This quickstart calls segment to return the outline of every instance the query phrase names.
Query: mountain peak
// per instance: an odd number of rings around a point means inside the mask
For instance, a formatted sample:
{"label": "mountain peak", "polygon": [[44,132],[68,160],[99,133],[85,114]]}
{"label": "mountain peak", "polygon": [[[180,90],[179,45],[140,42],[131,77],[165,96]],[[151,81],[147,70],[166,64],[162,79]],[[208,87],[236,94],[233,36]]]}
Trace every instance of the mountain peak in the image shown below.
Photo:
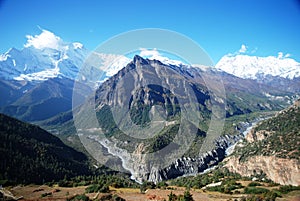
{"label": "mountain peak", "polygon": [[0,77],[5,80],[32,81],[44,81],[48,79],[63,76],[72,79],[76,77],[80,67],[84,61],[89,51],[85,49],[81,43],[77,42],[70,43],[64,41],[53,33],[49,31],[41,29],[41,33],[37,35],[27,35],[27,41],[23,49],[19,50],[14,48],[9,49],[6,53],[0,55],[0,68],[3,69],[0,73]]}
{"label": "mountain peak", "polygon": [[83,48],[83,44],[82,44],[78,42],[73,42],[75,43],[72,43],[74,49],[82,49]]}
{"label": "mountain peak", "polygon": [[262,79],[268,76],[277,76],[292,79],[300,76],[300,63],[291,58],[285,57],[278,55],[278,57],[274,56],[263,57],[244,55],[238,54],[240,55],[226,55],[222,57],[220,61],[216,64],[216,68],[220,69],[230,74],[232,74],[238,77],[243,78],[258,79]]}
{"label": "mountain peak", "polygon": [[138,55],[135,55],[133,59],[133,63],[137,64],[146,65],[144,64],[149,64],[149,61],[146,59],[145,59],[142,57]]}

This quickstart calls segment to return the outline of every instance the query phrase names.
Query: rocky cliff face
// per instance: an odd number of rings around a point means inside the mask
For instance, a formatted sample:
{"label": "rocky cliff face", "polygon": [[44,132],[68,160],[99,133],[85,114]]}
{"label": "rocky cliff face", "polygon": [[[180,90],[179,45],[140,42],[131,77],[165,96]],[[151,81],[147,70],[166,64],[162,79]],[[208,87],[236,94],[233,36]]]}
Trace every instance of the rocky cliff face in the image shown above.
{"label": "rocky cliff face", "polygon": [[249,142],[251,143],[257,141],[261,141],[265,139],[273,134],[274,134],[274,132],[265,130],[261,130],[256,132],[253,130],[252,130],[246,135],[245,139]]}
{"label": "rocky cliff face", "polygon": [[214,166],[224,159],[226,155],[226,149],[230,146],[237,142],[243,136],[241,135],[232,136],[228,135],[219,137],[216,141],[216,145],[214,149],[196,158],[186,157],[181,158],[176,160],[167,167],[161,170],[153,170],[147,175],[147,180],[150,181],[156,182],[164,180],[171,179],[181,176],[186,175],[192,175],[203,172],[205,170]]}
{"label": "rocky cliff face", "polygon": [[219,137],[215,142],[215,148],[208,152],[199,156],[194,158],[188,157],[183,157],[176,159],[166,167],[162,168],[158,165],[153,165],[147,156],[142,154],[145,149],[145,145],[140,143],[136,150],[132,153],[120,148],[108,141],[100,141],[96,139],[103,146],[108,149],[108,153],[116,157],[121,158],[122,162],[118,164],[123,168],[131,173],[133,179],[141,183],[144,181],[151,181],[155,183],[165,180],[172,179],[181,176],[188,175],[192,175],[203,172],[205,170],[214,166],[224,159],[226,155],[226,149],[234,144],[244,136],[241,134],[235,136],[227,135]]}
{"label": "rocky cliff face", "polygon": [[267,177],[276,183],[283,185],[289,185],[300,186],[300,165],[299,160],[294,159],[294,160],[275,157],[273,156],[256,156],[249,158],[246,162],[241,162],[238,157],[230,157],[225,161],[226,163],[225,167],[227,167],[230,171],[238,173],[244,176],[252,176],[257,173],[261,172],[265,173]]}
{"label": "rocky cliff face", "polygon": [[225,165],[230,171],[239,173],[244,176],[254,176],[258,173],[264,173],[268,178],[277,183],[284,185],[293,185],[297,186],[300,185],[300,162],[299,157],[300,153],[299,149],[300,141],[300,134],[299,130],[300,126],[300,105],[298,100],[290,107],[277,113],[274,117],[261,122],[248,133],[245,141],[237,146],[232,156],[226,159]]}

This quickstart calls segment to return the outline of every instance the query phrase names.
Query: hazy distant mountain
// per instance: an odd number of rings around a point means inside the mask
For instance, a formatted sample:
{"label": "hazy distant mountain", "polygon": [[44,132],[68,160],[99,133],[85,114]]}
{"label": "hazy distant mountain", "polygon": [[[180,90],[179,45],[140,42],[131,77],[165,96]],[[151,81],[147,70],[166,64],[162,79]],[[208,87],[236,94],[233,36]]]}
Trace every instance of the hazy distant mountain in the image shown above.
{"label": "hazy distant mountain", "polygon": [[[24,92],[13,91],[12,93],[15,98],[11,98],[13,101],[3,107],[1,111],[6,114],[12,116],[16,117],[25,121],[30,122],[44,120],[52,117],[62,112],[68,111],[72,109],[72,97],[73,93],[74,81],[67,78],[62,79],[58,78],[52,78],[36,84]],[[91,88],[85,87],[85,91],[91,91]],[[82,97],[81,94],[77,94],[77,98]],[[8,92],[10,92],[14,89],[12,89]]]}
{"label": "hazy distant mountain", "polygon": [[[236,55],[226,55],[222,57],[220,61],[216,64],[216,68],[246,80],[249,79],[254,80],[258,83],[267,85],[273,88],[299,95],[300,91],[300,63],[291,58],[279,54],[278,57],[272,56],[264,57],[252,56],[241,54]],[[268,92],[265,94],[271,98],[272,98]]]}

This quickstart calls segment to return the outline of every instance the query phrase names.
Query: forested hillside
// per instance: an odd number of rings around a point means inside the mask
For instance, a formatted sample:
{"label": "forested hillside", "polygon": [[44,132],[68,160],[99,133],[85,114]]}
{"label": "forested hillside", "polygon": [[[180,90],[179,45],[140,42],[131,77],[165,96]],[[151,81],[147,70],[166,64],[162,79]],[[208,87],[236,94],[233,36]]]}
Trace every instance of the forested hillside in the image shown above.
{"label": "forested hillside", "polygon": [[24,183],[43,183],[49,181],[62,179],[65,177],[72,177],[81,174],[85,174],[89,172],[87,156],[67,146],[57,137],[36,126],[22,122],[16,119],[0,114],[0,180],[7,180],[11,182]]}

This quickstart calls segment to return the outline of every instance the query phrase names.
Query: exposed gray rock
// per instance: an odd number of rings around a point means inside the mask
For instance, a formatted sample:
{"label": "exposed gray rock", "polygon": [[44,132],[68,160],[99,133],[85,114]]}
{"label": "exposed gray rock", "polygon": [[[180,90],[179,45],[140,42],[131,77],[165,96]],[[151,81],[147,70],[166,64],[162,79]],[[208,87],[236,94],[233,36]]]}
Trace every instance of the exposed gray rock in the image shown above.
{"label": "exposed gray rock", "polygon": [[163,180],[172,179],[181,176],[187,175],[191,175],[203,172],[205,170],[214,166],[224,159],[226,155],[226,149],[230,146],[234,144],[244,136],[240,134],[233,136],[229,135],[221,136],[216,140],[216,148],[196,158],[184,157],[177,159],[169,166],[161,170],[156,169],[152,168],[151,172],[147,175],[144,175],[148,177],[143,179],[156,183]]}

